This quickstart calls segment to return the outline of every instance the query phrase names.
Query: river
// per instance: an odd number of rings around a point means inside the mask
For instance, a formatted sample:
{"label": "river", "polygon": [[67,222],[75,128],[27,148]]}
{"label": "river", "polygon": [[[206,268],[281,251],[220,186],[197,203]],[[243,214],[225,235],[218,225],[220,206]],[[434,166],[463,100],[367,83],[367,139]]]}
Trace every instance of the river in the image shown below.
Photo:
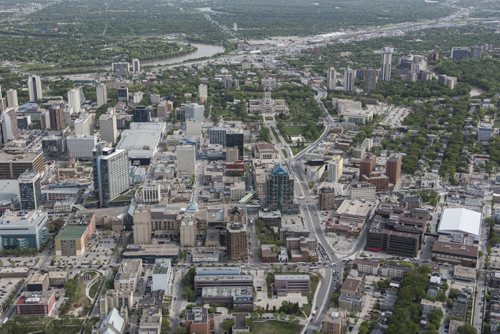
{"label": "river", "polygon": [[191,45],[197,49],[194,52],[180,56],[163,59],[147,61],[140,62],[145,66],[161,66],[177,64],[192,60],[203,58],[208,58],[220,53],[224,53],[224,47],[215,45],[201,44],[191,43]]}

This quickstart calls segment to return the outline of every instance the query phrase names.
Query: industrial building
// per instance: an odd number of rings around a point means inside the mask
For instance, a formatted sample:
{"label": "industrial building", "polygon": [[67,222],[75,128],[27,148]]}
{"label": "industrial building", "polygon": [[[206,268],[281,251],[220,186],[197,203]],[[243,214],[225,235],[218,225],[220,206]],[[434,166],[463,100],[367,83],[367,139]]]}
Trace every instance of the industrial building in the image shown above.
{"label": "industrial building", "polygon": [[463,208],[446,208],[443,212],[437,230],[439,234],[461,234],[470,236],[477,240],[480,238],[481,231],[482,213]]}
{"label": "industrial building", "polygon": [[162,122],[136,122],[130,124],[130,129],[125,130],[121,133],[121,137],[117,147],[118,150],[127,150],[129,160],[138,162],[141,164],[149,164],[152,158],[158,150],[158,146],[162,137],[162,136],[166,129],[166,123]]}

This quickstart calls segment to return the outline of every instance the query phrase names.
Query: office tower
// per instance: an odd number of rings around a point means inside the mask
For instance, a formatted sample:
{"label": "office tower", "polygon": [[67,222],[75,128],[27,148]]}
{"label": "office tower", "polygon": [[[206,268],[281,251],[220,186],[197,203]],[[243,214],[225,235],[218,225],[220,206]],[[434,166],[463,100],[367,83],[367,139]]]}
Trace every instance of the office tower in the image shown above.
{"label": "office tower", "polygon": [[90,136],[93,132],[93,127],[92,129],[93,121],[93,120],[90,114],[84,114],[79,117],[81,118],[79,118],[74,121],[74,125],[75,133],[78,136]]}
{"label": "office tower", "polygon": [[389,182],[395,185],[399,182],[401,176],[401,172],[402,160],[400,156],[395,154],[396,155],[393,155],[387,160],[386,165],[386,174],[389,178]]}
{"label": "office tower", "polygon": [[183,247],[195,247],[196,245],[196,223],[192,217],[186,217],[185,215],[181,221],[179,234],[180,238],[180,246]]}
{"label": "office tower", "polygon": [[42,149],[44,157],[48,160],[60,160],[65,153],[66,149],[66,143],[65,139],[61,136],[51,136],[42,138]]}
{"label": "office tower", "polygon": [[379,75],[379,71],[376,69],[365,69],[364,74],[363,91],[366,93],[371,93],[376,87]]}
{"label": "office tower", "polygon": [[98,199],[100,207],[108,207],[110,201],[111,201],[120,195],[120,194],[129,189],[129,169],[128,154],[126,150],[103,149],[102,144],[98,144],[94,152],[93,167],[94,188],[96,197]]}
{"label": "office tower", "polygon": [[380,77],[382,81],[390,81],[391,77],[392,65],[392,56],[394,52],[394,48],[388,47],[383,47],[381,51],[381,73]]}
{"label": "office tower", "polygon": [[194,120],[187,120],[186,123],[186,135],[189,137],[193,137],[198,138],[201,136],[202,128],[201,123]]}
{"label": "office tower", "polygon": [[28,77],[28,85],[29,97],[30,101],[36,101],[42,99],[43,95],[42,90],[41,78],[39,76],[33,75]]}
{"label": "office tower", "polygon": [[73,113],[79,113],[80,111],[80,92],[79,88],[74,88],[70,90],[69,90],[67,94],[68,98],[68,105],[70,109],[71,109]]}
{"label": "office tower", "polygon": [[150,209],[143,205],[139,205],[134,212],[133,217],[133,236],[134,244],[150,244],[152,240],[152,229],[151,214]]}
{"label": "office tower", "polygon": [[124,86],[121,86],[121,87],[117,89],[117,93],[118,101],[121,102],[127,102],[128,104],[129,98],[129,92],[128,87]]}
{"label": "office tower", "polygon": [[130,69],[130,64],[127,62],[118,62],[116,63],[112,63],[112,71],[118,74],[119,75],[127,75]]}
{"label": "office tower", "polygon": [[66,127],[66,123],[64,113],[64,109],[61,105],[57,104],[56,104],[49,106],[49,111],[50,129],[55,130],[62,130]]}
{"label": "office tower", "polygon": [[482,47],[480,46],[476,46],[471,48],[471,54],[472,58],[479,59],[481,58],[482,54]]}
{"label": "office tower", "polygon": [[208,97],[208,88],[206,84],[199,84],[198,89],[198,93],[199,103],[201,104],[205,103]]}
{"label": "office tower", "polygon": [[247,229],[245,225],[240,223],[229,223],[227,226],[228,237],[227,250],[228,256],[230,260],[243,261],[248,261],[248,236]]}
{"label": "office tower", "polygon": [[97,103],[97,107],[101,107],[102,105],[107,104],[107,88],[105,84],[99,84],[96,88],[96,95]]}
{"label": "office tower", "polygon": [[7,103],[8,107],[12,107],[12,108],[20,106],[18,104],[17,90],[13,89],[9,89],[7,92]]}
{"label": "office tower", "polygon": [[355,89],[355,83],[356,71],[352,69],[348,68],[347,68],[344,73],[344,90],[347,92],[353,92]]}
{"label": "office tower", "polygon": [[151,120],[151,109],[145,106],[138,106],[134,108],[133,113],[133,122],[150,122]]}
{"label": "office tower", "polygon": [[294,181],[285,168],[281,165],[277,163],[267,178],[266,196],[267,202],[267,208],[270,210],[279,210],[282,214],[297,213],[297,207],[294,203]]}
{"label": "office tower", "polygon": [[212,144],[217,144],[221,145],[225,147],[226,145],[226,136],[227,130],[224,128],[214,127],[216,128],[210,128],[209,131],[209,143]]}
{"label": "office tower", "polygon": [[204,122],[205,118],[204,115],[205,111],[205,107],[196,103],[191,103],[186,105],[185,104],[184,110],[185,108],[185,120],[195,120],[199,122]]}
{"label": "office tower", "polygon": [[17,121],[16,108],[7,108],[1,112],[0,115],[1,124],[3,141],[5,143],[10,140],[15,140],[19,132]]}
{"label": "office tower", "polygon": [[336,70],[334,67],[330,67],[328,71],[327,82],[328,90],[334,90],[336,86],[336,80],[337,75]]}
{"label": "office tower", "polygon": [[240,159],[243,159],[244,141],[244,137],[243,133],[226,133],[225,146],[228,147],[234,147],[238,148],[239,156]]}
{"label": "office tower", "polygon": [[134,73],[140,73],[141,71],[141,67],[139,59],[133,59],[132,62],[132,69]]}
{"label": "office tower", "polygon": [[95,149],[97,142],[97,138],[95,135],[85,136],[70,135],[66,137],[66,144],[70,157],[85,160],[89,160],[93,158],[93,152]]}
{"label": "office tower", "polygon": [[360,163],[360,178],[364,175],[368,175],[375,169],[376,163],[376,156],[370,153],[367,153],[363,158]]}
{"label": "office tower", "polygon": [[114,144],[117,142],[118,135],[117,122],[116,115],[113,113],[107,113],[109,114],[104,114],[100,116],[99,120],[100,136],[101,140]]}
{"label": "office tower", "polygon": [[331,161],[328,162],[326,174],[326,178],[325,180],[326,182],[337,183],[340,178],[342,177],[343,171],[343,159],[340,155],[337,155],[333,156]]}
{"label": "office tower", "polygon": [[471,56],[471,49],[467,47],[453,47],[451,51],[451,53],[450,58],[454,60],[460,60],[468,58]]}
{"label": "office tower", "polygon": [[176,167],[178,176],[190,176],[195,173],[195,160],[196,162],[195,153],[195,147],[191,145],[178,145],[176,148]]}
{"label": "office tower", "polygon": [[26,171],[18,177],[19,188],[21,210],[34,210],[41,206],[42,197],[41,188],[41,176],[39,173],[31,171]]}

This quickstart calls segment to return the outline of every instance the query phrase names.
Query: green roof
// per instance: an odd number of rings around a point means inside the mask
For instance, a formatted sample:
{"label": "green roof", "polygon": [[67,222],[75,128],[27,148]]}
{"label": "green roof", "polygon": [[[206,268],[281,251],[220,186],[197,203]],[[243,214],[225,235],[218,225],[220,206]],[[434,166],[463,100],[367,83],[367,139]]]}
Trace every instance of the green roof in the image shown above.
{"label": "green roof", "polygon": [[81,237],[86,230],[87,229],[87,225],[74,224],[64,225],[63,227],[56,238],[56,239],[61,240],[72,240],[81,238]]}

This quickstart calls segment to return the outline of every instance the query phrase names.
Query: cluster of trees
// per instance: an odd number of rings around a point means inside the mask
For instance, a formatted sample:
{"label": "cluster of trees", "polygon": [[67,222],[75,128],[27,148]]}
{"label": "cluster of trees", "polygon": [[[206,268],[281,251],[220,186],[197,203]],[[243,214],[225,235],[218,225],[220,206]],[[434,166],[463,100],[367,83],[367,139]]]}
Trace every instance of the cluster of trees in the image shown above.
{"label": "cluster of trees", "polygon": [[439,197],[438,193],[432,190],[423,190],[419,192],[419,194],[421,198],[423,203],[428,203],[431,205],[435,207],[438,203],[439,199]]}
{"label": "cluster of trees", "polygon": [[393,315],[389,321],[389,326],[386,332],[388,334],[396,334],[400,333],[415,334],[419,333],[419,320],[421,311],[420,304],[421,299],[425,297],[428,286],[428,278],[430,274],[430,269],[425,266],[421,266],[407,272],[403,278],[394,308]]}
{"label": "cluster of trees", "polygon": [[192,52],[194,47],[187,45],[181,45],[158,38],[124,38],[116,39],[101,37],[96,38],[81,37],[75,38],[19,36],[0,35],[0,44],[4,46],[0,50],[0,58],[11,61],[16,61],[36,64],[26,67],[30,70],[51,70],[53,65],[58,68],[94,67],[101,65],[106,65],[110,66],[111,62],[124,61],[131,61],[134,57],[143,60],[160,59]]}
{"label": "cluster of trees", "polygon": [[485,59],[467,59],[456,61],[450,59],[441,61],[436,67],[436,72],[457,77],[459,82],[463,82],[482,88],[490,95],[496,94],[500,89],[500,83],[498,79],[500,76],[500,59],[496,58],[489,58]]}
{"label": "cluster of trees", "polygon": [[[18,317],[3,324],[2,323],[1,333],[6,334],[23,334],[34,333],[34,332],[42,334],[62,333],[73,334],[80,333],[82,330],[82,326],[83,323],[81,319],[70,317],[65,317],[60,319],[56,319],[52,317],[30,317],[24,318]],[[87,327],[83,329],[86,332],[90,332],[92,329]]]}
{"label": "cluster of trees", "polygon": [[187,299],[187,301],[192,302],[196,301],[196,293],[194,289],[194,280],[196,273],[196,269],[192,266],[187,272],[183,278],[181,283],[182,287],[182,294],[183,298]]}
{"label": "cluster of trees", "polygon": [[302,313],[301,309],[298,302],[295,303],[287,301],[283,301],[278,311],[288,315],[301,315]]}
{"label": "cluster of trees", "polygon": [[60,306],[60,314],[63,315],[67,314],[76,304],[80,305],[88,301],[87,297],[85,295],[85,286],[78,276],[73,278],[72,278],[67,281],[64,286],[68,300]]}

